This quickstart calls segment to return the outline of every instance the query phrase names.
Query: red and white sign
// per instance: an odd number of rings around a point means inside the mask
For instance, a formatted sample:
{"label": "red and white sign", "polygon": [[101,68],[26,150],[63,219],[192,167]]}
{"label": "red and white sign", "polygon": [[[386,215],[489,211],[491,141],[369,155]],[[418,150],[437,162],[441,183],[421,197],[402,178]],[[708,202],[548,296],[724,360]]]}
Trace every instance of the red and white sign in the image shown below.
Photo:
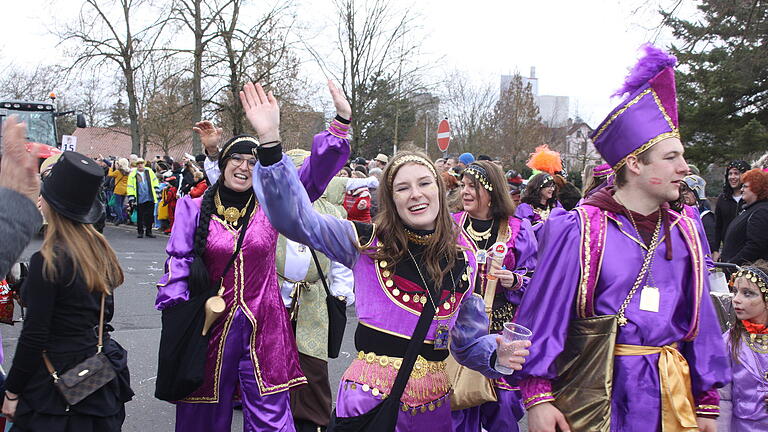
{"label": "red and white sign", "polygon": [[438,147],[441,151],[445,152],[448,148],[450,143],[450,127],[449,123],[447,119],[443,119],[439,124],[437,131],[437,141]]}
{"label": "red and white sign", "polygon": [[494,258],[501,257],[505,257],[508,249],[507,248],[506,244],[502,242],[497,242],[493,244],[491,248],[493,253]]}

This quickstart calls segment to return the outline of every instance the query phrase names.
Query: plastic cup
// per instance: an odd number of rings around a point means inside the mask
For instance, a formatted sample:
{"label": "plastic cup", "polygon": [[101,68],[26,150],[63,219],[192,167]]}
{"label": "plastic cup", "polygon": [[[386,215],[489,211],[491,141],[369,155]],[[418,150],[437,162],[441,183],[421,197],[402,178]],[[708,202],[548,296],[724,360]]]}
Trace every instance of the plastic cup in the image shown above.
{"label": "plastic cup", "polygon": [[[506,342],[511,342],[521,340],[530,340],[533,334],[531,330],[521,325],[514,323],[508,322],[503,325],[502,339]],[[514,373],[515,370],[499,364],[498,354],[494,368],[495,370],[505,375],[510,375]]]}

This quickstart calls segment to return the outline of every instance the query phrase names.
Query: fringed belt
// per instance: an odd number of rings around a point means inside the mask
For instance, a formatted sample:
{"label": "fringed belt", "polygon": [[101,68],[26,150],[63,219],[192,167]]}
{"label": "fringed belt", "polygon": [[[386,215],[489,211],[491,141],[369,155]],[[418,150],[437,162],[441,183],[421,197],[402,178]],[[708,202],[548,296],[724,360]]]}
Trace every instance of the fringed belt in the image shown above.
{"label": "fringed belt", "polygon": [[[415,412],[420,412],[432,411],[448,401],[443,399],[450,391],[450,386],[443,361],[429,361],[420,356],[418,356],[401,400],[403,412],[411,409]],[[390,392],[403,359],[389,356],[379,356],[374,353],[366,353],[361,351],[344,373],[341,381],[349,381],[348,388],[355,390],[359,385],[363,391],[370,392],[374,396],[382,395],[384,399]]]}
{"label": "fringed belt", "polygon": [[614,354],[618,356],[635,356],[659,354],[658,366],[660,379],[662,415],[662,432],[693,431],[698,430],[691,387],[690,369],[686,360],[676,348],[676,344],[658,347],[620,344],[616,344]]}

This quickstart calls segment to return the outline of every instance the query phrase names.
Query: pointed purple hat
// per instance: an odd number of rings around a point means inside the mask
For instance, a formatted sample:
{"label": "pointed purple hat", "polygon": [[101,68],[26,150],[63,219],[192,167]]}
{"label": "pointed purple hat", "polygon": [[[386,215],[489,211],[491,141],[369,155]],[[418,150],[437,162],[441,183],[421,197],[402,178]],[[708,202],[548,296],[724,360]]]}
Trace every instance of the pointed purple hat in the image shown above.
{"label": "pointed purple hat", "polygon": [[624,165],[627,156],[640,154],[664,139],[675,137],[679,139],[677,101],[674,75],[675,57],[650,44],[642,45],[645,53],[626,78],[623,86],[613,96],[629,95],[616,107],[590,136],[597,150],[608,164],[616,171]]}

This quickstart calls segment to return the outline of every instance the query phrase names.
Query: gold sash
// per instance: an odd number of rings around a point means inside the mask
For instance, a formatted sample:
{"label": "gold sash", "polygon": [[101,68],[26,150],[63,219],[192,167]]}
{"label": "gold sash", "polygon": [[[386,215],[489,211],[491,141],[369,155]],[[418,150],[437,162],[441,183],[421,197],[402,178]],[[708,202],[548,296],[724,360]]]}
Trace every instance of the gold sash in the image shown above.
{"label": "gold sash", "polygon": [[614,354],[618,356],[634,356],[660,354],[658,364],[660,381],[662,416],[662,432],[678,432],[699,431],[695,413],[695,405],[691,389],[690,369],[688,363],[676,348],[676,344],[658,347],[620,344],[616,344]]}

